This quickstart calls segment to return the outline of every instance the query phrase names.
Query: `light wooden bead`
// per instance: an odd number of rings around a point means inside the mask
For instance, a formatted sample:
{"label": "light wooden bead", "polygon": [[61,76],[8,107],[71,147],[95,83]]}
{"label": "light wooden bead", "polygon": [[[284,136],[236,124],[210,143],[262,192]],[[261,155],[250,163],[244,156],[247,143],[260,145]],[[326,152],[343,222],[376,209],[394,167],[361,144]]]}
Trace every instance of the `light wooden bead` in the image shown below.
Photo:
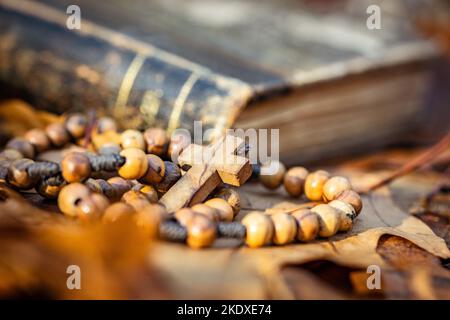
{"label": "light wooden bead", "polygon": [[235,216],[240,212],[241,206],[241,200],[239,194],[235,189],[229,188],[222,188],[219,192],[214,195],[214,197],[219,198],[226,200],[228,204],[232,207],[234,216]]}
{"label": "light wooden bead", "polygon": [[362,201],[360,195],[356,192],[352,190],[345,190],[337,196],[336,200],[341,200],[348,203],[354,207],[356,214],[358,216],[362,209]]}
{"label": "light wooden bead", "polygon": [[16,150],[22,154],[24,158],[33,159],[35,155],[35,151],[33,146],[30,142],[23,138],[18,137],[10,140],[7,144],[5,148],[8,149],[12,149]]}
{"label": "light wooden bead", "polygon": [[340,225],[340,215],[338,211],[334,208],[326,204],[319,204],[311,209],[311,211],[317,214],[319,219],[319,236],[324,237],[330,237],[334,235],[338,232]]}
{"label": "light wooden bead", "polygon": [[126,216],[129,216],[135,212],[134,208],[128,204],[123,202],[118,202],[109,206],[105,211],[103,215],[102,220],[105,222],[114,222]]}
{"label": "light wooden bead", "polygon": [[92,138],[92,143],[96,150],[100,150],[101,149],[105,146],[111,146],[111,144],[119,145],[120,143],[120,134],[119,134],[115,131],[105,131],[107,132],[99,133],[93,133]]}
{"label": "light wooden bead", "polygon": [[61,211],[66,215],[72,217],[76,217],[78,214],[78,204],[84,199],[88,198],[91,193],[90,189],[86,186],[80,183],[73,183],[63,187],[60,192],[58,196],[58,206]]}
{"label": "light wooden bead", "polygon": [[66,118],[65,126],[67,130],[72,137],[76,139],[83,137],[85,135],[88,123],[88,120],[86,116],[82,114],[78,113],[74,113],[74,114],[69,115],[67,119]]}
{"label": "light wooden bead", "polygon": [[131,179],[129,180],[137,179],[141,178],[146,172],[148,168],[148,164],[147,160],[146,155],[142,150],[135,148],[130,148],[121,151],[120,155],[126,158],[125,164],[119,168],[118,172],[121,177],[125,179]]}
{"label": "light wooden bead", "polygon": [[48,125],[45,130],[46,134],[53,145],[57,147],[61,147],[68,143],[70,141],[70,137],[68,132],[65,127],[62,123],[53,123],[49,125]]}
{"label": "light wooden bead", "polygon": [[55,199],[58,197],[59,193],[64,186],[66,185],[65,183],[60,185],[47,185],[49,184],[43,182],[43,180],[39,180],[36,185],[35,188],[36,192],[43,197],[47,199]]}
{"label": "light wooden bead", "polygon": [[145,195],[148,200],[150,203],[154,203],[158,202],[158,195],[156,189],[151,186],[144,186],[138,191]]}
{"label": "light wooden bead", "polygon": [[298,228],[297,231],[297,239],[300,241],[305,242],[314,240],[318,235],[320,226],[319,223],[319,219],[317,215],[309,209],[301,209],[293,212],[292,215],[293,218],[296,219]]}
{"label": "light wooden bead", "polygon": [[35,128],[37,129],[35,129],[29,130],[29,131],[25,133],[24,137],[28,142],[32,144],[37,152],[42,152],[48,150],[50,147],[51,142],[50,141],[44,130]]}
{"label": "light wooden bead", "polygon": [[209,219],[203,215],[197,214],[188,222],[186,227],[187,231],[187,243],[190,247],[195,249],[208,247],[213,244],[216,237],[216,227],[214,223]]}
{"label": "light wooden bead", "polygon": [[323,196],[323,187],[326,182],[329,178],[329,173],[323,170],[319,170],[309,174],[306,179],[304,187],[304,191],[307,198],[312,201],[321,201]]}
{"label": "light wooden bead", "polygon": [[339,194],[346,190],[351,190],[352,188],[350,182],[347,178],[339,176],[335,176],[326,181],[326,182],[323,187],[323,199],[325,202],[329,202],[336,199]]}
{"label": "light wooden bead", "polygon": [[175,164],[169,161],[164,161],[165,170],[163,179],[156,186],[158,192],[163,193],[167,192],[181,177],[181,172],[178,166]]}
{"label": "light wooden bead", "polygon": [[330,202],[327,204],[339,211],[340,217],[340,222],[339,231],[341,231],[345,232],[351,230],[351,229],[353,225],[353,221],[356,217],[356,212],[354,208],[349,204],[348,203],[341,200],[334,200]]}
{"label": "light wooden bead", "polygon": [[147,145],[147,153],[153,154],[157,155],[161,157],[165,155],[167,151],[169,140],[167,136],[166,131],[160,128],[148,128],[144,133],[144,139]]}
{"label": "light wooden bead", "polygon": [[144,200],[148,203],[149,202],[145,194],[144,194],[137,190],[129,190],[122,195],[121,201],[125,202],[126,203],[130,203],[135,200],[140,199]]}
{"label": "light wooden bead", "polygon": [[147,154],[148,169],[143,177],[139,179],[139,182],[149,185],[156,185],[161,182],[164,177],[165,173],[165,164],[163,160],[159,157],[156,155],[151,154]]}
{"label": "light wooden bead", "polygon": [[115,120],[109,117],[101,117],[97,122],[95,129],[96,132],[101,134],[106,132],[109,131],[113,131],[115,132],[119,129]]}
{"label": "light wooden bead", "polygon": [[108,208],[109,204],[108,199],[104,196],[100,194],[96,193],[91,193],[88,197],[84,198],[78,203],[77,208],[77,214],[80,219],[84,221],[91,221],[96,220],[101,218],[104,212]]}
{"label": "light wooden bead", "polygon": [[306,178],[309,173],[304,167],[293,167],[287,171],[285,175],[283,180],[285,189],[290,196],[295,197],[299,197],[303,193],[304,185]]}
{"label": "light wooden bead", "polygon": [[61,170],[63,178],[69,183],[74,182],[81,182],[89,178],[91,174],[91,167],[89,159],[86,154],[78,152],[71,152],[64,156],[63,160],[61,162]]}
{"label": "light wooden bead", "polygon": [[24,158],[23,154],[18,151],[14,149],[6,149],[1,152],[0,153],[0,160],[11,161],[12,161]]}
{"label": "light wooden bead", "polygon": [[133,218],[136,224],[145,234],[147,236],[151,238],[156,238],[159,233],[159,226],[162,221],[167,218],[167,213],[165,210],[165,208],[160,205],[156,204],[151,204],[142,209],[138,211],[134,214]]}
{"label": "light wooden bead", "polygon": [[214,198],[205,202],[204,204],[217,210],[220,222],[221,221],[229,222],[233,221],[234,216],[233,209],[228,203],[226,200],[219,198]]}
{"label": "light wooden bead", "polygon": [[262,184],[266,187],[270,189],[275,189],[279,187],[283,182],[284,176],[286,172],[286,168],[281,162],[277,161],[271,161],[269,164],[261,166],[261,170],[259,178]]}
{"label": "light wooden bead", "polygon": [[9,165],[8,170],[8,174],[7,179],[10,184],[18,188],[23,189],[29,189],[33,186],[35,182],[30,176],[27,171],[28,167],[34,163],[34,161],[29,159],[19,159],[14,161]]}
{"label": "light wooden bead", "polygon": [[131,129],[129,129],[122,132],[120,139],[122,148],[124,149],[131,148],[136,148],[140,149],[144,151],[146,146],[145,141],[143,135],[140,131]]}
{"label": "light wooden bead", "polygon": [[220,215],[217,209],[213,207],[209,206],[208,206],[205,204],[197,204],[190,208],[197,213],[205,216],[209,219],[214,222],[219,221],[219,215]]}
{"label": "light wooden bead", "polygon": [[269,216],[268,216],[263,213],[254,211],[249,213],[243,218],[242,223],[246,228],[246,243],[249,247],[254,248],[261,247],[270,243],[273,237],[274,231],[274,227],[272,221]]}
{"label": "light wooden bead", "polygon": [[183,208],[175,212],[175,215],[174,215],[177,221],[183,226],[187,226],[187,225],[191,219],[192,220],[194,216],[198,214],[196,212],[189,208]]}
{"label": "light wooden bead", "polygon": [[181,133],[173,133],[171,137],[167,153],[168,157],[173,161],[175,161],[184,149],[191,144],[191,139],[189,135]]}
{"label": "light wooden bead", "polygon": [[272,215],[270,217],[272,220],[274,226],[274,230],[273,243],[279,245],[283,245],[291,243],[295,238],[297,234],[297,229],[296,220],[290,215],[286,213],[280,212]]}

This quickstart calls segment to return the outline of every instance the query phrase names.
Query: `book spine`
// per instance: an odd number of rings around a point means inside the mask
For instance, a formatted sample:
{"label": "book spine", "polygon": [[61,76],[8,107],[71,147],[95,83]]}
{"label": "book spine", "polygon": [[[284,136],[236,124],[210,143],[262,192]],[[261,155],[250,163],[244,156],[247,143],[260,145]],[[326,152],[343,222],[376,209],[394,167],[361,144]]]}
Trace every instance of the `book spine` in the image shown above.
{"label": "book spine", "polygon": [[83,19],[80,30],[70,30],[66,25],[68,15],[38,2],[25,0],[0,0],[0,80],[21,97],[36,107],[59,113],[78,110],[100,109],[115,117],[126,128],[143,128],[151,126],[164,127],[170,132],[179,127],[193,130],[194,121],[201,121],[204,129],[214,129],[218,133],[231,126],[239,113],[254,93],[249,85],[238,80],[213,73],[208,69],[145,43],[97,25]]}

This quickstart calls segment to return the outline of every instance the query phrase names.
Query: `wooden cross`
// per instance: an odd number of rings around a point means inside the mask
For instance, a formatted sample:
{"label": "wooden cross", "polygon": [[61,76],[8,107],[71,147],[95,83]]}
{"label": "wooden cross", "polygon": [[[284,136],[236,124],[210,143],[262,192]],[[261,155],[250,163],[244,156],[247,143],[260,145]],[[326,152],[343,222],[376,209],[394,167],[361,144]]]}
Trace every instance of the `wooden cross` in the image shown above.
{"label": "wooden cross", "polygon": [[163,196],[159,201],[165,206],[169,213],[175,212],[183,207],[190,206],[204,201],[207,197],[221,182],[235,186],[240,186],[252,175],[252,168],[249,160],[246,157],[235,154],[245,147],[245,141],[241,138],[230,135],[226,135],[217,142],[207,146],[203,146],[195,144],[190,145],[179,155],[178,160],[181,167],[189,166],[190,168]]}

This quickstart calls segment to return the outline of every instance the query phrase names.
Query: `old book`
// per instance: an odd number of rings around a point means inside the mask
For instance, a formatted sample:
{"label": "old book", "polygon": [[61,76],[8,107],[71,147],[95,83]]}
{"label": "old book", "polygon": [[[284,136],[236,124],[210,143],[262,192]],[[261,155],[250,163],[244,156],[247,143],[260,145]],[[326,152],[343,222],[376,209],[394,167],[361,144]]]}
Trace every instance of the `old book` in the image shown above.
{"label": "old book", "polygon": [[[280,128],[280,152],[285,161],[310,161],[395,141],[401,134],[416,128],[420,121],[431,73],[430,65],[439,53],[430,42],[419,37],[409,21],[412,13],[403,0],[387,5],[385,1],[246,1],[232,2],[225,0],[90,1],[86,0],[0,0],[0,77],[4,93],[19,95],[38,107],[59,112],[90,108],[104,108],[120,120],[125,127],[162,126],[170,132],[179,126],[192,130],[195,120],[201,120],[204,129],[214,128],[216,134],[231,126],[246,128]],[[381,29],[371,30],[366,26],[368,5],[378,4],[381,10]],[[72,30],[67,27],[67,7],[77,4],[81,10],[81,28]]]}

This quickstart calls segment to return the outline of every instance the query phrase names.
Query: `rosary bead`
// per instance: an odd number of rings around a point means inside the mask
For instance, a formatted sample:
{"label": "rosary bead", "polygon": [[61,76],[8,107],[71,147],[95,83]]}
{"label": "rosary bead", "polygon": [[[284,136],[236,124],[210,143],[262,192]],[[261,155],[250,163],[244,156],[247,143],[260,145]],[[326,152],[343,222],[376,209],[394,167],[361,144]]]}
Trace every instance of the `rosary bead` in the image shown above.
{"label": "rosary bead", "polygon": [[338,232],[340,225],[340,215],[338,211],[334,208],[326,204],[319,204],[311,209],[311,211],[317,214],[319,219],[319,236],[324,237],[330,237],[334,235]]}
{"label": "rosary bead", "polygon": [[274,231],[274,227],[271,218],[263,213],[254,211],[249,213],[243,218],[242,223],[246,228],[246,243],[249,247],[254,248],[261,247],[270,243],[273,237]]}
{"label": "rosary bead", "polygon": [[58,206],[61,211],[65,214],[72,217],[76,217],[78,214],[78,206],[83,200],[88,198],[91,193],[90,189],[84,185],[80,183],[73,183],[63,187],[60,192],[58,198]]}
{"label": "rosary bead", "polygon": [[307,198],[312,201],[321,201],[323,196],[323,187],[326,182],[329,178],[329,173],[323,170],[319,170],[309,174],[306,179],[304,187],[304,191]]}
{"label": "rosary bead", "polygon": [[214,198],[205,202],[204,204],[217,210],[219,218],[219,222],[220,221],[230,222],[233,221],[234,216],[233,209],[228,203],[226,200],[219,198]]}
{"label": "rosary bead", "polygon": [[137,226],[144,232],[147,237],[153,238],[157,237],[159,232],[159,226],[161,222],[167,217],[166,214],[165,208],[158,204],[151,204],[142,209],[138,211],[134,214],[133,218]]}
{"label": "rosary bead", "polygon": [[191,209],[189,208],[183,208],[175,212],[175,218],[181,225],[186,227],[189,221],[192,220],[195,215],[197,215],[198,214]]}
{"label": "rosary bead", "polygon": [[114,222],[125,216],[129,216],[135,212],[134,208],[130,205],[126,203],[122,202],[116,202],[108,207],[105,211],[103,215],[102,220],[105,222]]}
{"label": "rosary bead", "polygon": [[14,149],[6,149],[1,152],[0,153],[0,161],[3,160],[8,161],[12,161],[16,160],[21,159],[24,157],[20,152]]}
{"label": "rosary bead", "polygon": [[165,155],[167,150],[169,141],[166,133],[164,129],[158,128],[148,128],[144,133],[144,138],[147,145],[147,153],[153,154],[157,155],[161,157]]}
{"label": "rosary bead", "polygon": [[91,193],[88,197],[83,199],[79,203],[77,207],[77,213],[79,218],[84,221],[90,221],[99,219],[103,215],[104,211],[108,208],[109,202],[106,197],[100,194],[96,193]]}
{"label": "rosary bead", "polygon": [[292,242],[295,238],[297,234],[297,227],[295,218],[290,215],[286,213],[279,212],[270,216],[271,219],[274,226],[274,232],[273,243],[280,245],[284,245]]}
{"label": "rosary bead", "polygon": [[112,188],[112,198],[116,199],[120,199],[123,195],[125,193],[131,189],[132,189],[133,185],[133,183],[129,180],[124,179],[121,177],[112,177],[107,180],[107,182]]}
{"label": "rosary bead", "polygon": [[187,243],[190,247],[195,249],[207,247],[211,245],[214,241],[216,237],[216,227],[214,223],[209,219],[202,215],[196,215],[188,222],[186,227],[187,231]]}
{"label": "rosary bead", "polygon": [[106,131],[102,133],[95,133],[95,131],[92,135],[92,143],[96,150],[100,150],[101,149],[105,146],[110,146],[111,144],[120,145],[120,135],[115,131]]}
{"label": "rosary bead", "polygon": [[59,193],[61,190],[65,185],[66,184],[56,185],[51,185],[47,184],[44,180],[39,180],[36,185],[35,188],[36,192],[43,197],[49,199],[55,199],[58,197]]}
{"label": "rosary bead", "polygon": [[17,137],[18,138],[14,138],[7,143],[6,148],[7,149],[12,149],[16,150],[22,154],[24,158],[33,159],[35,154],[35,151],[33,146],[30,142],[23,138]]}
{"label": "rosary bead", "polygon": [[190,136],[182,133],[173,133],[171,137],[169,145],[167,154],[169,158],[173,161],[175,161],[184,149],[191,144],[191,140]]}
{"label": "rosary bead", "polygon": [[192,210],[197,213],[203,215],[212,221],[215,222],[219,221],[219,213],[217,209],[215,208],[202,203],[198,204],[197,204],[191,207]]}
{"label": "rosary bead", "polygon": [[140,192],[145,195],[148,200],[150,203],[154,203],[158,202],[158,195],[156,189],[151,186],[144,186],[138,190]]}
{"label": "rosary bead", "polygon": [[19,159],[12,162],[9,166],[7,179],[10,184],[18,188],[23,189],[28,189],[32,188],[35,182],[28,173],[28,167],[34,163],[34,161],[29,159],[23,158],[25,159]]}
{"label": "rosary bead", "polygon": [[32,144],[37,152],[42,152],[48,150],[50,147],[51,142],[50,141],[44,130],[40,129],[32,129],[25,133],[24,137],[28,142]]}
{"label": "rosary bead", "polygon": [[269,164],[261,166],[260,179],[261,183],[266,187],[270,189],[275,189],[279,187],[283,182],[284,176],[286,172],[286,168],[281,162],[277,161],[271,161]]}
{"label": "rosary bead", "polygon": [[135,148],[130,148],[121,151],[120,155],[126,158],[125,164],[119,168],[118,172],[121,177],[125,179],[131,179],[129,180],[137,179],[141,178],[146,172],[148,168],[148,164],[146,154],[142,150]]}
{"label": "rosary bead", "polygon": [[72,137],[76,139],[83,137],[85,135],[88,123],[88,120],[86,116],[82,114],[78,113],[74,113],[74,114],[69,115],[67,119],[66,118],[65,126],[67,130]]}
{"label": "rosary bead", "polygon": [[240,197],[238,193],[235,189],[229,188],[222,188],[219,192],[214,195],[214,197],[219,198],[226,200],[228,204],[232,207],[234,216],[235,216],[240,212],[241,206],[241,202]]}
{"label": "rosary bead", "polygon": [[163,179],[162,179],[160,183],[156,185],[157,191],[161,193],[164,193],[168,191],[181,177],[181,172],[179,167],[175,164],[169,161],[164,161],[165,170]]}
{"label": "rosary bead", "polygon": [[159,157],[155,155],[151,154],[147,154],[148,169],[143,177],[139,179],[139,183],[140,182],[147,185],[155,185],[161,182],[164,176],[165,172],[165,164],[163,160]]}
{"label": "rosary bead", "polygon": [[316,238],[319,232],[319,220],[317,215],[309,209],[300,209],[292,213],[292,216],[297,222],[298,227],[297,232],[297,239],[300,241],[305,242],[313,240]]}
{"label": "rosary bead", "polygon": [[336,200],[341,200],[348,203],[354,207],[357,216],[361,211],[362,209],[362,201],[360,195],[356,192],[352,190],[345,190],[337,196]]}
{"label": "rosary bead", "polygon": [[339,176],[335,176],[326,181],[326,182],[323,187],[323,199],[325,202],[329,202],[336,199],[339,194],[346,190],[351,190],[352,188],[350,182],[347,178]]}
{"label": "rosary bead", "polygon": [[327,204],[339,211],[340,217],[340,224],[339,231],[344,231],[344,232],[348,231],[352,228],[353,224],[353,221],[356,217],[356,212],[354,208],[349,204],[348,203],[341,200],[334,200],[330,202]]}
{"label": "rosary bead", "polygon": [[121,145],[123,149],[134,148],[140,149],[144,151],[146,146],[145,141],[143,135],[140,131],[131,129],[130,129],[123,131],[120,137],[120,139]]}
{"label": "rosary bead", "polygon": [[113,131],[115,132],[119,129],[115,120],[109,117],[101,117],[100,120],[99,118],[95,127],[95,131],[100,134],[104,133],[108,131]]}
{"label": "rosary bead", "polygon": [[118,154],[122,150],[120,146],[118,144],[114,143],[105,143],[101,145],[98,150],[98,153],[103,155],[112,154]]}
{"label": "rosary bead", "polygon": [[92,192],[101,193],[103,194],[103,191],[101,185],[99,181],[95,179],[90,178],[85,181],[85,184]]}
{"label": "rosary bead", "polygon": [[69,183],[74,182],[81,182],[89,178],[91,174],[91,165],[89,159],[86,154],[78,152],[71,152],[64,156],[61,162],[61,170],[63,178]]}
{"label": "rosary bead", "polygon": [[293,197],[298,197],[302,194],[304,185],[306,178],[309,173],[304,167],[294,167],[290,169],[289,169],[284,177],[284,186],[289,195]]}
{"label": "rosary bead", "polygon": [[53,145],[57,147],[61,147],[68,143],[70,141],[70,137],[68,132],[65,128],[63,124],[59,123],[52,123],[46,127],[45,131],[49,139]]}

